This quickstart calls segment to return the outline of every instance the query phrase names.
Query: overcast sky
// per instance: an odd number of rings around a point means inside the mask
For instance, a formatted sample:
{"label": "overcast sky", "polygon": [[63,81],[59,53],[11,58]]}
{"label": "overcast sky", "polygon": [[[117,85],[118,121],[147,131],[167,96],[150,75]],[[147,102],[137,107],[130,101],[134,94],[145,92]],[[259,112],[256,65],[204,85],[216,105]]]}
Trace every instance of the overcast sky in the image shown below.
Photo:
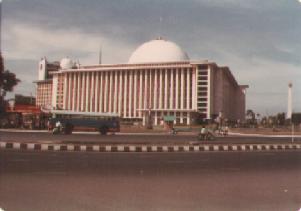
{"label": "overcast sky", "polygon": [[100,44],[103,51],[103,63],[126,63],[131,54],[139,45],[160,35],[178,44],[187,52],[191,60],[201,60],[208,59],[222,66],[229,66],[239,84],[248,84],[250,87],[247,94],[247,108],[268,116],[277,112],[287,112],[287,86],[289,82],[293,82],[294,111],[301,111],[301,4],[296,0],[167,0],[20,0],[3,0],[2,7],[2,49],[6,68],[17,74],[22,81],[16,88],[14,92],[28,95],[35,94],[35,85],[31,82],[37,79],[37,64],[41,57],[46,56],[50,61],[59,60],[63,57],[68,56],[85,64],[97,63]]}

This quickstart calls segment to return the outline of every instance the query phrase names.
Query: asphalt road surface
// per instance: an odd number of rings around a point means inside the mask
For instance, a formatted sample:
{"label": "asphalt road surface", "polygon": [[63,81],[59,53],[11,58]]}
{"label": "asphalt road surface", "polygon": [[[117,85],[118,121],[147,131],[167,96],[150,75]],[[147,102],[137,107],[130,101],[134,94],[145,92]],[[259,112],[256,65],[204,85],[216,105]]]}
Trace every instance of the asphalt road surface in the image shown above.
{"label": "asphalt road surface", "polygon": [[[145,143],[162,144],[185,144],[197,141],[197,135],[180,135],[161,134],[145,135],[137,134],[139,135],[131,134],[130,135],[124,134],[110,135],[104,136],[97,134],[83,134],[61,135],[54,135],[50,133],[42,132],[6,132],[0,131],[0,141],[34,142],[62,143],[76,143],[87,144],[91,143],[96,144],[141,144]],[[213,140],[207,141],[202,141],[202,143],[211,144],[217,144],[219,143],[224,144],[233,143],[237,144],[241,143],[245,144],[252,143],[290,143],[292,138],[279,138],[257,137],[240,137],[230,136],[228,137],[219,137]],[[295,138],[295,143],[301,143],[301,138]]]}
{"label": "asphalt road surface", "polygon": [[267,211],[271,210],[288,211],[301,209],[301,152],[292,151],[280,152],[219,152],[197,153],[113,153],[49,152],[30,152],[0,151],[0,206],[6,211],[50,211],[112,210],[147,211],[218,210],[262,210]]}

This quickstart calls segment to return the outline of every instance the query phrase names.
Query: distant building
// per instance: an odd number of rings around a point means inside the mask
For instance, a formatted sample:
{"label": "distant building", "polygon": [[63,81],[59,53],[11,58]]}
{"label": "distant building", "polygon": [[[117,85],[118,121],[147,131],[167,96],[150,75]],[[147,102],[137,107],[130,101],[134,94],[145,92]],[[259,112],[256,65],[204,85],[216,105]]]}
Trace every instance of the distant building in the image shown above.
{"label": "distant building", "polygon": [[201,118],[214,119],[221,115],[230,120],[245,120],[245,90],[247,86],[238,84],[228,67],[219,67],[216,63],[207,61],[190,61],[188,55],[175,43],[160,38],[145,43],[136,49],[131,56],[127,64],[112,64],[80,65],[67,58],[62,59],[60,63],[49,63],[45,57],[39,63],[39,78],[37,82],[37,106],[75,111],[96,112],[112,112],[117,113],[124,119],[131,122],[136,122],[146,125],[149,118],[153,125],[162,124],[165,117],[174,117],[174,123],[190,125]]}

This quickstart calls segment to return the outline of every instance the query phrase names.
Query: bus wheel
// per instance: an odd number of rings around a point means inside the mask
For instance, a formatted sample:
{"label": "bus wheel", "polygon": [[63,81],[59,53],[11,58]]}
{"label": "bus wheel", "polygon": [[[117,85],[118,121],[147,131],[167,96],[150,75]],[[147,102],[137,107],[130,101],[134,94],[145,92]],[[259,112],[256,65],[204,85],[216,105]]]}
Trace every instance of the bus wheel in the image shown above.
{"label": "bus wheel", "polygon": [[101,127],[99,130],[100,134],[103,135],[107,135],[108,129],[108,128],[104,126],[105,127]]}
{"label": "bus wheel", "polygon": [[65,134],[67,135],[72,134],[73,126],[70,124],[66,124],[64,131]]}

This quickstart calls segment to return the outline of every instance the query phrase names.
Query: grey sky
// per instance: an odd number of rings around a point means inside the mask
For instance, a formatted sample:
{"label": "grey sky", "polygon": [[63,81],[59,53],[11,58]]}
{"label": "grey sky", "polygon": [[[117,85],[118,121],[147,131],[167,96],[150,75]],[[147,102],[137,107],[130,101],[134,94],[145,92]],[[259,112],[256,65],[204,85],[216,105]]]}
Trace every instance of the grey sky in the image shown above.
{"label": "grey sky", "polygon": [[[239,83],[251,85],[247,95],[247,107],[265,115],[277,112],[286,111],[287,91],[287,85],[289,81],[293,81],[294,110],[301,111],[301,47],[301,4],[296,0],[222,0],[113,0],[3,0],[3,51],[6,67],[16,73],[22,82],[15,90],[19,93],[29,94],[35,92],[34,86],[31,82],[37,78],[37,62],[43,55],[52,60],[59,60],[66,55],[79,60],[84,64],[97,63],[99,45],[103,45],[103,63],[126,63],[131,53],[141,44],[160,35],[180,45],[188,54],[192,60],[199,60],[208,59],[220,65],[225,65],[229,66]],[[164,18],[160,25],[160,17]]]}

